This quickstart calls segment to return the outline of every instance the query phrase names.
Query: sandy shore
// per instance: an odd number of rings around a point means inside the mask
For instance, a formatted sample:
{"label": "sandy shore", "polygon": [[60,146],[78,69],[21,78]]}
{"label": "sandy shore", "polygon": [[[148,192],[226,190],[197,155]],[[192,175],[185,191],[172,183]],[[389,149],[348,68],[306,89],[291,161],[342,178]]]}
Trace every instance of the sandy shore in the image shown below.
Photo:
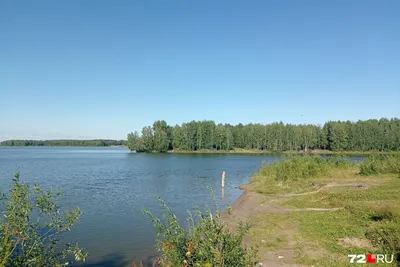
{"label": "sandy shore", "polygon": [[[255,192],[251,190],[251,186],[247,185],[239,186],[238,188],[244,191],[239,198],[232,204],[231,214],[223,213],[222,218],[231,231],[235,231],[236,225],[238,221],[246,221],[253,224],[259,215],[272,214],[280,214],[282,215],[289,214],[292,210],[279,207],[274,205],[275,200],[267,196]],[[307,265],[299,264],[290,264],[286,263],[287,260],[291,261],[295,256],[292,250],[288,249],[279,249],[277,250],[260,251],[257,261],[260,266],[279,267],[304,267]],[[248,246],[254,244],[256,241],[248,234],[244,239],[244,243]],[[261,242],[270,242],[275,240],[267,240],[267,238]],[[289,233],[292,229],[288,229],[285,234]],[[293,240],[292,242],[297,242],[297,240]]]}

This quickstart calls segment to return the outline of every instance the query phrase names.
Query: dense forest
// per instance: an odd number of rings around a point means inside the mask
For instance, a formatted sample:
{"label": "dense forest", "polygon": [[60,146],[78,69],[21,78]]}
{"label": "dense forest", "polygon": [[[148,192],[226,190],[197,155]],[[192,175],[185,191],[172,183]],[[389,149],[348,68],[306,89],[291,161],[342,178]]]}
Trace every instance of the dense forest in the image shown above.
{"label": "dense forest", "polygon": [[315,125],[297,125],[280,123],[265,124],[249,124],[243,125],[217,124],[213,121],[193,121],[180,125],[170,126],[164,121],[157,121],[151,126],[144,127],[141,133],[136,132],[127,134],[127,148],[137,152],[166,152],[170,150],[181,150],[192,151],[208,149],[213,150],[231,150],[236,148],[272,151],[284,151],[318,149],[324,149],[334,151],[368,151],[372,150],[387,151],[400,151],[400,119],[396,118],[389,119],[383,118],[379,120],[373,119],[355,122],[347,121],[328,121],[323,126]]}
{"label": "dense forest", "polygon": [[97,139],[98,140],[42,140],[9,140],[0,142],[0,146],[83,146],[93,147],[116,146],[120,146],[125,144],[124,140]]}

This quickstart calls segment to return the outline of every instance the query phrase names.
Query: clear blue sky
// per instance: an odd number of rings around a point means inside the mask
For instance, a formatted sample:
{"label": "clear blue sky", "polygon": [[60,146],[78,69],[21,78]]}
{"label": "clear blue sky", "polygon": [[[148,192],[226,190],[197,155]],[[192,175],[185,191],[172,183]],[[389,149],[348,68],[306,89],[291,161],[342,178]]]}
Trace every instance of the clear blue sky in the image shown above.
{"label": "clear blue sky", "polygon": [[214,1],[104,1],[100,0],[42,1],[7,1],[0,1],[0,140],[14,138],[52,139],[63,138],[125,138],[128,132],[138,130],[158,119],[164,119],[170,124],[180,124],[187,121],[209,119],[225,123],[267,123],[277,121],[288,123],[323,123],[328,120],[353,120],[386,117],[400,117],[400,1],[341,0],[329,1]]}

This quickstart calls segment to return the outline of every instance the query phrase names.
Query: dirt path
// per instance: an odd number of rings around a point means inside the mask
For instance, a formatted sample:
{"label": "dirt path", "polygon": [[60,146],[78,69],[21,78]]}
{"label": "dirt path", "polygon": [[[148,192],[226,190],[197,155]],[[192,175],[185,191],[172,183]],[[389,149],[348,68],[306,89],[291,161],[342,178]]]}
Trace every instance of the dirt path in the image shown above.
{"label": "dirt path", "polygon": [[[231,230],[235,231],[236,223],[240,220],[245,221],[255,217],[260,214],[289,214],[292,210],[279,207],[273,205],[273,201],[267,201],[265,196],[251,191],[245,191],[232,206],[231,216],[224,214],[223,218]],[[295,256],[291,249],[278,249],[276,250],[260,251],[260,257],[259,261],[260,266],[267,266],[276,267],[281,266],[285,267],[294,266],[303,266],[305,265],[291,264],[286,263],[286,261],[292,261]],[[281,236],[295,236],[290,233],[295,229],[286,229],[281,232],[277,232],[274,236],[274,238]],[[274,242],[273,238],[270,236],[259,236],[261,242]],[[254,242],[248,235],[245,239],[246,246]],[[289,240],[288,242],[294,245],[299,241],[296,240]]]}
{"label": "dirt path", "polygon": [[[305,208],[291,209],[280,207],[277,204],[283,199],[291,198],[299,196],[318,193],[322,190],[328,190],[335,187],[350,187],[362,189],[367,188],[357,183],[330,183],[315,187],[313,191],[297,194],[289,194],[277,195],[272,197],[259,194],[246,189],[246,185],[239,188],[245,190],[241,196],[236,200],[232,206],[231,215],[224,214],[223,218],[229,228],[234,231],[238,221],[251,221],[253,218],[256,222],[259,215],[288,215],[294,212],[327,212],[339,210],[343,208]],[[245,244],[248,245],[258,241],[262,243],[271,244],[271,248],[260,250],[259,257],[259,265],[264,266],[277,267],[282,266],[286,267],[293,266],[307,266],[300,264],[295,264],[296,259],[296,248],[302,247],[309,257],[317,257],[325,251],[314,244],[308,243],[302,239],[297,225],[294,224],[289,227],[274,225],[274,229],[272,233],[265,234],[261,230],[257,236],[257,241],[248,236],[245,239]],[[283,239],[286,242],[284,248],[280,247],[274,249],[273,244]],[[269,228],[268,225],[259,225],[258,228]]]}

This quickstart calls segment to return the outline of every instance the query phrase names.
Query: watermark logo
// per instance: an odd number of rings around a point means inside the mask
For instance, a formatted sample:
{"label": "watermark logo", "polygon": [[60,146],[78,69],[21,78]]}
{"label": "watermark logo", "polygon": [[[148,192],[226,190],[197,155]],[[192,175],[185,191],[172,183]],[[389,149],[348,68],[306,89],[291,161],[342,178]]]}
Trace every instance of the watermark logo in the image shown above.
{"label": "watermark logo", "polygon": [[370,264],[379,263],[393,263],[394,259],[394,255],[380,254],[351,254],[347,256],[350,258],[350,263],[366,263]]}

